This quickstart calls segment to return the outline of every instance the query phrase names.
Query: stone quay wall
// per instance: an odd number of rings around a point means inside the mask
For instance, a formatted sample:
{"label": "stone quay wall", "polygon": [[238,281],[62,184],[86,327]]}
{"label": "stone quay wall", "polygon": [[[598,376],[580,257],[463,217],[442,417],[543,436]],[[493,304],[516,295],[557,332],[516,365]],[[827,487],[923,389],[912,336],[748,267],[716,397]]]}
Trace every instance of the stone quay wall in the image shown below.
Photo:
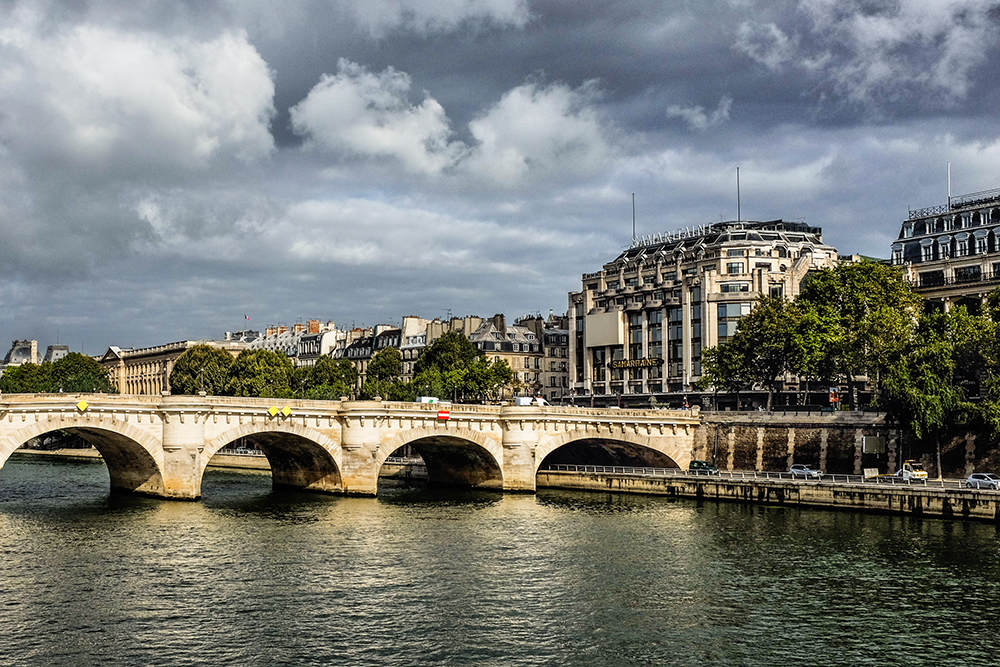
{"label": "stone quay wall", "polygon": [[[894,473],[903,460],[920,459],[932,477],[938,477],[937,458],[932,446],[916,442],[911,434],[886,424],[884,414],[865,412],[776,411],[771,413],[757,412],[701,412],[702,423],[695,436],[694,459],[713,461],[722,470],[784,471],[793,463],[811,464],[829,473],[844,474],[861,474],[864,469],[877,468],[880,473]],[[949,478],[965,478],[973,472],[1000,472],[1000,446],[985,435],[971,432],[958,432],[941,442],[941,476]],[[886,450],[880,454],[863,453],[862,445],[865,435],[885,438]]]}
{"label": "stone quay wall", "polygon": [[907,486],[891,486],[868,484],[823,484],[778,480],[726,480],[703,478],[645,477],[616,474],[540,471],[537,477],[537,487],[624,493],[636,493],[708,500],[771,504],[783,506],[809,506],[959,519],[970,519],[1000,522],[1000,494],[989,491],[938,489],[921,485]]}

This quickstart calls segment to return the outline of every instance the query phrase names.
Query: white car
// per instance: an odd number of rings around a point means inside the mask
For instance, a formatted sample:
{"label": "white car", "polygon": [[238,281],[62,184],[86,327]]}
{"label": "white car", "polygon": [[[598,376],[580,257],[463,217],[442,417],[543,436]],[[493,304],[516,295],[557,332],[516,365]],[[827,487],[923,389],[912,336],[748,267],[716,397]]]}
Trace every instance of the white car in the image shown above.
{"label": "white car", "polygon": [[793,479],[797,478],[812,479],[821,479],[823,475],[823,471],[813,468],[807,464],[794,464],[788,469]]}
{"label": "white car", "polygon": [[967,478],[965,485],[968,488],[1000,490],[1000,476],[988,473],[974,473]]}

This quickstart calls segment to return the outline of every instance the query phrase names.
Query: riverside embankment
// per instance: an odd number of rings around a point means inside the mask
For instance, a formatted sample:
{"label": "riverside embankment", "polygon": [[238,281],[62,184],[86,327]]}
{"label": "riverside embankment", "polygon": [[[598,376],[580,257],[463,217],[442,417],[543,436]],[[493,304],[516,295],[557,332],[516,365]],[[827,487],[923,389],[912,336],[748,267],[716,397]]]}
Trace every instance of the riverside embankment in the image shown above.
{"label": "riverside embankment", "polygon": [[807,506],[959,519],[972,519],[1000,522],[1000,492],[959,488],[936,488],[932,484],[895,485],[868,483],[799,481],[775,479],[739,479],[714,477],[674,476],[544,470],[537,474],[537,487],[623,493],[635,493],[701,499],[798,507]]}

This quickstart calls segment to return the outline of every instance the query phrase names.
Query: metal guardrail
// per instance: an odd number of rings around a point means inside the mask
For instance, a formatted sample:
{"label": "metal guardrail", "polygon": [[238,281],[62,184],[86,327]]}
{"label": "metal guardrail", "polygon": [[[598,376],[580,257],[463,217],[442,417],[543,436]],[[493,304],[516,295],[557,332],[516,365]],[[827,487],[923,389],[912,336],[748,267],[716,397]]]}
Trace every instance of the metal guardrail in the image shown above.
{"label": "metal guardrail", "polygon": [[629,475],[645,477],[669,477],[703,479],[710,478],[736,480],[776,480],[809,483],[879,485],[951,489],[973,488],[984,491],[991,490],[977,484],[973,487],[966,487],[965,480],[905,480],[891,476],[882,476],[875,478],[866,478],[862,475],[846,474],[824,474],[821,479],[805,479],[787,472],[753,471],[722,471],[710,474],[676,468],[667,468],[557,464],[553,464],[540,471]]}
{"label": "metal guardrail", "polygon": [[223,449],[218,451],[217,454],[236,456],[263,457],[266,456],[264,452],[258,449],[242,448],[235,449]]}

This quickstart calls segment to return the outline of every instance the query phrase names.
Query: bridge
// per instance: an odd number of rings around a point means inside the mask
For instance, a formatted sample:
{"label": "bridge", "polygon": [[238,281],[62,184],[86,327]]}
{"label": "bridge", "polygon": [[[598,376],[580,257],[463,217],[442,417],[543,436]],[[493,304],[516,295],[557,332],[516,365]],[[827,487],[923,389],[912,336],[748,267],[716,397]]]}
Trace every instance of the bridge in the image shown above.
{"label": "bridge", "polygon": [[228,444],[241,440],[263,451],[271,465],[273,485],[325,492],[375,496],[380,468],[394,452],[408,445],[425,460],[429,481],[507,491],[534,492],[537,471],[547,458],[555,461],[572,448],[589,456],[619,457],[635,464],[686,468],[693,455],[699,411],[593,409],[547,406],[503,406],[366,401],[322,401],[205,396],[74,394],[18,394],[0,396],[0,469],[11,453],[31,439],[57,430],[77,435],[97,448],[107,465],[112,489],[164,498],[195,500],[200,498],[203,473],[213,455]]}

